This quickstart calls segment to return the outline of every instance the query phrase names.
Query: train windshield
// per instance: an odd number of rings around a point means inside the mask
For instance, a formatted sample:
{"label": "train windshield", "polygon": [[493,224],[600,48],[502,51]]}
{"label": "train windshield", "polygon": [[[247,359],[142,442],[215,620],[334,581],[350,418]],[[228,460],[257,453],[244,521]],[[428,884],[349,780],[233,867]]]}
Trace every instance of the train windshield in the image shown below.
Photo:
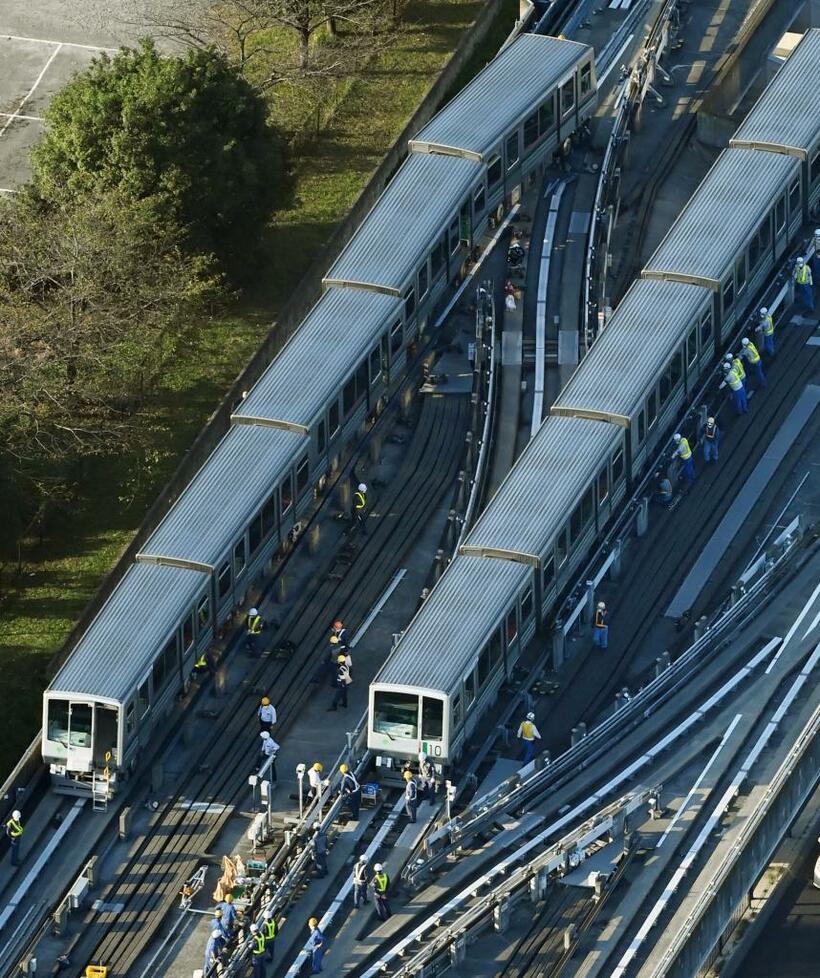
{"label": "train windshield", "polygon": [[373,728],[374,732],[384,734],[391,738],[418,739],[419,729],[418,715],[419,711],[419,697],[413,694],[376,690],[374,696],[374,709]]}

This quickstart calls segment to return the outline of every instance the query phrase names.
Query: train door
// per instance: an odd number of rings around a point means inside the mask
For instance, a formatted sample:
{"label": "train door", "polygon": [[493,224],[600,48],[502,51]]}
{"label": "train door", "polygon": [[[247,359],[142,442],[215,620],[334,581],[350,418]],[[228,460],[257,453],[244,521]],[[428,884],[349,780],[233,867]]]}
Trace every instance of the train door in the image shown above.
{"label": "train door", "polygon": [[93,706],[89,703],[69,701],[66,769],[73,772],[91,771],[93,759]]}
{"label": "train door", "polygon": [[94,709],[93,762],[96,768],[103,768],[110,764],[112,766],[118,762],[118,708],[96,703]]}

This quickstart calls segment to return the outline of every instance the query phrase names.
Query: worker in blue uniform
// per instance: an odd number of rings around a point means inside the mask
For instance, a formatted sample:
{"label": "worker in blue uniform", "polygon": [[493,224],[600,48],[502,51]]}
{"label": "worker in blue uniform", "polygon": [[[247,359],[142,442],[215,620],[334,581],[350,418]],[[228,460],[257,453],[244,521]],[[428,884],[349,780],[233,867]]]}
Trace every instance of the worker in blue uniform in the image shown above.
{"label": "worker in blue uniform", "polygon": [[602,601],[597,604],[594,618],[593,631],[593,643],[596,647],[603,648],[608,648],[608,614],[605,603]]}
{"label": "worker in blue uniform", "polygon": [[265,978],[266,948],[266,944],[264,935],[255,922],[250,925],[250,935],[252,967],[252,978]]}
{"label": "worker in blue uniform", "polygon": [[814,311],[813,279],[811,271],[801,255],[796,260],[793,276],[795,288],[795,301],[796,305],[810,312]]}
{"label": "worker in blue uniform", "polygon": [[364,904],[368,902],[367,892],[370,876],[367,856],[363,854],[359,858],[355,864],[352,875],[353,891],[353,900],[354,908],[357,909]]}
{"label": "worker in blue uniform", "polygon": [[739,375],[734,367],[730,364],[724,362],[724,379],[719,388],[728,386],[731,392],[736,410],[738,414],[743,414],[748,412],[748,403],[745,390]]}
{"label": "worker in blue uniform", "polygon": [[262,932],[265,939],[266,959],[268,963],[272,962],[274,957],[274,942],[277,932],[277,926],[273,910],[266,909],[263,915]]}
{"label": "worker in blue uniform", "polygon": [[260,636],[264,626],[264,622],[256,607],[252,607],[248,612],[246,624],[246,647],[251,653],[257,652]]}
{"label": "worker in blue uniform", "polygon": [[755,377],[758,386],[762,388],[767,386],[767,381],[763,369],[762,360],[756,346],[748,338],[744,337],[742,341],[741,357],[749,364],[750,369]]}
{"label": "worker in blue uniform", "polygon": [[315,974],[322,972],[322,962],[324,954],[326,950],[326,939],[321,929],[317,918],[311,917],[308,923],[311,933],[309,940],[309,948],[311,952],[312,973]]}
{"label": "worker in blue uniform", "polygon": [[318,878],[322,878],[328,875],[327,857],[328,853],[328,844],[327,835],[320,822],[317,819],[312,826],[313,830],[312,843],[312,859],[316,876]]}
{"label": "worker in blue uniform", "polygon": [[233,894],[228,893],[223,900],[217,905],[217,909],[221,912],[221,925],[228,935],[232,936],[235,930],[236,924],[236,910],[233,904]]}
{"label": "worker in blue uniform", "polygon": [[703,452],[704,462],[709,463],[718,461],[721,432],[714,417],[709,416],[706,421],[701,427],[699,433],[699,438],[703,447]]}
{"label": "worker in blue uniform", "polygon": [[390,880],[382,864],[378,863],[374,865],[374,874],[371,884],[374,892],[376,911],[378,916],[381,921],[386,921],[392,914],[389,902],[388,895]]}
{"label": "worker in blue uniform", "polygon": [[362,795],[361,787],[355,775],[346,763],[342,763],[339,768],[342,777],[340,785],[340,794],[344,803],[350,810],[351,819],[355,821],[359,819],[359,815]]}
{"label": "worker in blue uniform", "polygon": [[222,931],[219,926],[215,925],[211,931],[206,947],[203,971],[203,975],[208,977],[209,973],[216,974],[216,972],[210,970],[215,968],[219,965],[224,944],[225,939]]}
{"label": "worker in blue uniform", "polygon": [[418,793],[418,785],[414,773],[410,770],[404,771],[405,789],[405,811],[408,816],[411,823],[415,823],[417,819]]}
{"label": "worker in blue uniform", "polygon": [[427,800],[430,805],[435,804],[436,784],[436,772],[435,765],[425,752],[419,753],[419,775],[420,777],[422,798]]}
{"label": "worker in blue uniform", "polygon": [[768,356],[774,357],[775,353],[774,339],[775,327],[773,317],[765,306],[759,310],[759,321],[755,328],[762,341],[763,348]]}
{"label": "worker in blue uniform", "polygon": [[363,535],[367,536],[366,517],[367,495],[367,485],[364,483],[359,483],[356,490],[353,495],[353,515],[355,524],[360,527]]}
{"label": "worker in blue uniform", "polygon": [[681,472],[684,479],[691,485],[695,479],[695,471],[693,453],[687,438],[683,436],[679,433],[675,433],[673,437],[676,446],[675,450],[675,454],[680,460],[682,464]]}
{"label": "worker in blue uniform", "polygon": [[524,748],[522,759],[522,764],[525,765],[532,761],[536,752],[536,741],[541,739],[540,733],[535,723],[535,716],[534,712],[528,712],[524,721],[520,723],[517,733],[517,738],[522,740]]}
{"label": "worker in blue uniform", "polygon": [[10,846],[11,854],[11,866],[18,867],[21,863],[21,841],[23,833],[23,828],[21,812],[18,810],[13,810],[11,817],[5,822],[5,832]]}
{"label": "worker in blue uniform", "polygon": [[671,480],[660,471],[656,472],[656,498],[665,508],[669,509],[672,504],[674,492]]}

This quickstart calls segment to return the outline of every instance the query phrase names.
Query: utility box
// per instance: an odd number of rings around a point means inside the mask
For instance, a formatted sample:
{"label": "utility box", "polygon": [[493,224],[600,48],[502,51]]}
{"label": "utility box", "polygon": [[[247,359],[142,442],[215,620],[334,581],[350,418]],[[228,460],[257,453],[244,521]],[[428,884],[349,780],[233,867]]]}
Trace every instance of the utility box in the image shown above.
{"label": "utility box", "polygon": [[84,876],[80,876],[73,885],[68,895],[69,905],[73,911],[80,908],[90,887],[89,880]]}

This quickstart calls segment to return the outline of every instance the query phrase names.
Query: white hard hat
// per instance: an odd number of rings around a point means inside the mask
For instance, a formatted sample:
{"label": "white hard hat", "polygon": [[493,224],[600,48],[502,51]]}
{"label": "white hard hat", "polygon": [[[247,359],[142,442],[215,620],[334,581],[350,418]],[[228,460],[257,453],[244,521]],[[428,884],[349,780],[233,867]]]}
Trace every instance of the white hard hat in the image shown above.
{"label": "white hard hat", "polygon": [[211,932],[211,938],[217,938],[222,936],[222,932],[219,927],[214,927]]}
{"label": "white hard hat", "polygon": [[715,418],[711,416],[710,415],[707,419],[707,424],[710,425],[714,425],[715,423]]}
{"label": "white hard hat", "polygon": [[750,342],[748,338],[744,337],[742,340],[742,345],[745,347],[749,346],[749,342]]}
{"label": "white hard hat", "polygon": [[368,858],[366,854],[361,854],[358,861],[361,863],[366,863],[368,862]]}
{"label": "white hard hat", "polygon": [[731,352],[727,352],[724,356],[724,360],[730,363],[733,358],[733,354]]}
{"label": "white hard hat", "polygon": [[732,367],[731,363],[727,362],[724,362],[723,366],[723,370],[727,373],[731,371]]}
{"label": "white hard hat", "polygon": [[257,924],[253,923],[250,926],[250,932],[253,933],[257,933],[259,928]]}
{"label": "white hard hat", "polygon": [[532,722],[535,718],[535,714],[533,712],[529,712],[527,715],[526,719]]}
{"label": "white hard hat", "polygon": [[675,442],[678,443],[681,441],[681,434],[679,433],[675,433],[673,437]]}
{"label": "white hard hat", "polygon": [[251,607],[248,613],[250,616],[254,616],[258,614],[258,610],[254,607]]}
{"label": "white hard hat", "polygon": [[21,812],[18,810],[13,810],[12,815],[13,819],[19,821],[21,818]]}
{"label": "white hard hat", "polygon": [[383,865],[380,863],[376,863],[374,866],[374,870],[377,872],[381,872],[383,869]]}
{"label": "white hard hat", "polygon": [[366,492],[367,488],[366,484],[362,483],[361,482],[358,486],[358,491],[362,492]]}
{"label": "white hard hat", "polygon": [[273,911],[270,909],[266,909],[264,912],[263,917],[268,920],[273,918]]}
{"label": "white hard hat", "polygon": [[762,307],[759,311],[760,316],[765,318],[768,314],[768,310],[766,307]]}
{"label": "white hard hat", "polygon": [[606,607],[604,602],[600,601],[597,606],[598,609],[602,610]]}
{"label": "white hard hat", "polygon": [[265,740],[270,739],[271,735],[268,731],[263,731],[260,733],[260,737]]}
{"label": "white hard hat", "polygon": [[801,256],[799,256],[796,261],[797,266],[802,266],[804,263],[804,258]]}

